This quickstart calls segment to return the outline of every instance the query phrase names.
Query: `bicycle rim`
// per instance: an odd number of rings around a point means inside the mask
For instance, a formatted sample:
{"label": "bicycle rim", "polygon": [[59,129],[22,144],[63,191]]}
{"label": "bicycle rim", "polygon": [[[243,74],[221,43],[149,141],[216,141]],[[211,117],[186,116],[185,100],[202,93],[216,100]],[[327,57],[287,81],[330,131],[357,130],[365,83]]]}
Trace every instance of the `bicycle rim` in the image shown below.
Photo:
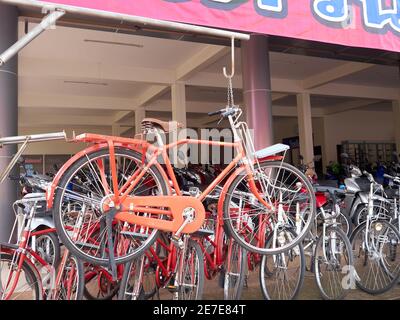
{"label": "bicycle rim", "polygon": [[241,296],[247,269],[247,252],[235,242],[231,239],[228,245],[228,251],[224,267],[224,300],[239,300]]}
{"label": "bicycle rim", "polygon": [[[356,285],[362,290],[371,294],[380,294],[389,290],[397,283],[400,276],[400,236],[397,230],[391,224],[384,220],[375,220],[370,223],[369,231],[368,232],[366,222],[357,227],[351,238],[351,242],[354,259],[354,267],[357,274]],[[367,231],[367,240],[365,236]]]}
{"label": "bicycle rim", "polygon": [[329,300],[343,299],[348,291],[351,287],[351,281],[352,273],[353,259],[351,247],[349,240],[343,230],[337,227],[328,227],[324,238],[321,234],[316,243],[314,255],[314,273],[317,285],[323,298]]}
{"label": "bicycle rim", "polygon": [[[314,220],[316,208],[314,191],[308,179],[296,168],[288,164],[281,162],[272,161],[259,164],[263,172],[258,179],[264,179],[267,188],[263,194],[263,198],[272,208],[267,208],[258,201],[250,190],[247,181],[247,176],[244,174],[237,176],[229,187],[224,202],[224,226],[227,234],[235,239],[242,247],[251,252],[262,254],[276,254],[287,250],[295,246],[305,238],[311,225]],[[265,247],[265,241],[274,234],[278,238],[281,230],[296,226],[296,236],[283,246],[273,247]],[[277,221],[279,213],[283,216],[283,221]]]}
{"label": "bicycle rim", "polygon": [[[105,215],[101,209],[101,203],[113,195],[110,193],[111,177],[108,149],[103,149],[81,158],[67,170],[60,182],[56,192],[53,213],[58,234],[71,253],[89,263],[104,265],[109,265],[109,256],[108,235],[105,220]],[[112,236],[114,244],[114,257],[117,264],[126,262],[138,256],[154,242],[158,234],[158,230],[120,222],[114,219],[112,229]],[[129,196],[165,195],[168,191],[168,187],[157,168],[151,167]],[[119,187],[121,187],[130,175],[139,169],[142,159],[139,153],[125,149],[115,149],[115,153]],[[146,213],[137,215],[150,215]],[[162,219],[162,215],[156,217]]]}
{"label": "bicycle rim", "polygon": [[41,292],[42,288],[40,276],[28,262],[24,261],[20,270],[18,267],[18,260],[22,258],[20,255],[15,252],[11,253],[4,253],[0,252],[0,300],[41,300],[42,298]]}
{"label": "bicycle rim", "polygon": [[[305,272],[305,259],[304,250],[301,243],[296,246],[279,254],[269,255],[264,255],[262,258],[260,268],[260,284],[265,299],[270,300],[292,300],[296,298],[303,284]],[[289,229],[284,231],[287,233],[287,237],[295,237],[295,232]],[[274,246],[274,245],[272,236],[267,242],[267,246]],[[279,246],[280,241],[276,240],[275,246]]]}

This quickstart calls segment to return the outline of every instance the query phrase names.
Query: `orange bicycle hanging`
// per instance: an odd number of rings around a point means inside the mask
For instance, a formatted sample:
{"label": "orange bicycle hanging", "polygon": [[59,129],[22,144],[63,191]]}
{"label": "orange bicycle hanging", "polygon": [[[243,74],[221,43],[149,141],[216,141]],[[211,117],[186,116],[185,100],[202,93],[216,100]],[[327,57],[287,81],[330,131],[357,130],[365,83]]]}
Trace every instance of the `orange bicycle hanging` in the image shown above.
{"label": "orange bicycle hanging", "polygon": [[[218,202],[218,219],[227,231],[227,235],[237,241],[244,249],[261,254],[269,253],[277,254],[295,246],[305,237],[315,214],[315,196],[310,182],[297,168],[283,162],[283,156],[276,155],[289,149],[286,145],[278,144],[258,151],[254,149],[252,138],[246,123],[239,121],[243,111],[233,102],[232,77],[234,73],[234,63],[230,75],[225,74],[229,81],[228,92],[228,106],[208,115],[217,115],[228,120],[235,142],[227,142],[191,139],[183,139],[167,144],[163,143],[162,134],[178,128],[178,124],[147,118],[142,121],[143,134],[155,136],[157,146],[141,138],[134,139],[86,133],[75,137],[72,141],[93,144],[86,149],[78,153],[67,162],[57,174],[47,195],[48,205],[52,209],[56,227],[61,240],[73,254],[90,263],[108,265],[112,259],[116,264],[126,262],[144,253],[155,241],[159,231],[171,232],[173,240],[179,242],[180,235],[194,233],[202,226],[205,216],[203,201],[212,195],[218,185],[222,190]],[[183,194],[178,183],[168,154],[171,149],[190,144],[231,148],[235,150],[235,157],[217,177],[201,192],[195,195]],[[279,245],[265,246],[270,238],[281,241]],[[286,232],[287,228],[296,228],[297,234]],[[160,163],[159,159],[165,164],[165,170]],[[80,235],[73,239],[72,234]]]}

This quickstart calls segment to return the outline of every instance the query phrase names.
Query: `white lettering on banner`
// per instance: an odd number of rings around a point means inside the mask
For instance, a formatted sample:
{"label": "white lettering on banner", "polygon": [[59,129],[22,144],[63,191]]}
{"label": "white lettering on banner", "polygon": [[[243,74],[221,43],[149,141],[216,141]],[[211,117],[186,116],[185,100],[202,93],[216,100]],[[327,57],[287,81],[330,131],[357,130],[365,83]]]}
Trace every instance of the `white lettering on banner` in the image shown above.
{"label": "white lettering on banner", "polygon": [[261,9],[269,11],[278,12],[282,12],[283,10],[283,4],[282,0],[257,0],[257,6]]}
{"label": "white lettering on banner", "polygon": [[[362,18],[366,27],[379,30],[389,27],[395,31],[400,32],[400,0],[352,0],[360,2]],[[320,18],[330,22],[337,22],[341,23],[346,21],[349,17],[351,6],[348,0],[314,0],[313,5],[313,10]],[[390,2],[390,6],[386,4]]]}
{"label": "white lettering on banner", "polygon": [[387,26],[391,27],[394,31],[400,32],[400,0],[391,0],[391,5],[387,6],[385,0],[358,0],[362,3],[363,11],[363,16],[365,25],[370,28],[381,29],[385,28]]}
{"label": "white lettering on banner", "polygon": [[[334,26],[344,29],[357,29],[356,23],[354,5],[360,6],[360,15],[366,29],[370,32],[379,32],[388,29],[400,33],[400,0],[312,0],[312,10],[315,15],[322,23],[327,22],[328,26],[332,23],[338,25]],[[268,16],[266,17],[284,18],[289,9],[287,0],[253,0],[255,8],[258,14]],[[200,0],[203,5],[212,7],[214,9],[231,10],[251,0]],[[171,2],[189,2],[193,0],[163,0]]]}
{"label": "white lettering on banner", "polygon": [[349,16],[349,9],[348,0],[315,0],[313,4],[313,9],[316,14],[321,18],[328,21],[333,22],[343,22],[347,20]]}

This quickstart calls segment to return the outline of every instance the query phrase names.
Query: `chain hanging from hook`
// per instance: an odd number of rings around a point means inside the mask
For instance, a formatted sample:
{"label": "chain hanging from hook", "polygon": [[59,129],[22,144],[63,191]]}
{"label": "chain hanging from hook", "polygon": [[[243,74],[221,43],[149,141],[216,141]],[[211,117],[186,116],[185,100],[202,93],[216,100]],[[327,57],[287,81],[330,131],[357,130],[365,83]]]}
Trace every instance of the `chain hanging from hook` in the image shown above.
{"label": "chain hanging from hook", "polygon": [[226,67],[223,68],[223,72],[224,76],[228,81],[227,96],[227,106],[230,108],[234,106],[233,87],[232,79],[235,73],[235,40],[233,36],[231,39],[231,71],[229,75],[227,72]]}

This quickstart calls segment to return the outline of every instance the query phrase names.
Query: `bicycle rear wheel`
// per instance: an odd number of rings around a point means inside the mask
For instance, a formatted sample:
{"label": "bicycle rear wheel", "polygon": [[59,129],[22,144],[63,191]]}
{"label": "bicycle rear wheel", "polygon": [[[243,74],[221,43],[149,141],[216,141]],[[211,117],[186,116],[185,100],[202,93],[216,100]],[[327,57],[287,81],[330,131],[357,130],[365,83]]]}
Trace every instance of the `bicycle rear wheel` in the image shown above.
{"label": "bicycle rear wheel", "polygon": [[316,283],[323,298],[327,300],[332,300],[343,299],[350,288],[349,284],[346,281],[353,266],[353,257],[350,243],[348,238],[341,228],[334,226],[326,229],[325,236],[320,235],[315,245],[314,258],[314,272]]}
{"label": "bicycle rear wheel", "polygon": [[[251,191],[246,173],[240,174],[235,178],[229,187],[224,200],[224,227],[227,234],[235,239],[242,247],[248,251],[261,254],[277,254],[293,248],[305,238],[314,219],[316,210],[316,204],[314,191],[307,177],[296,168],[284,162],[272,161],[260,162],[260,170],[256,170],[254,178],[259,192],[269,207],[259,202]],[[296,227],[296,235],[282,246],[265,246],[266,240],[274,234],[279,237],[282,229]],[[279,216],[283,218],[278,222]]]}
{"label": "bicycle rear wheel", "polygon": [[[86,262],[105,266],[109,265],[110,248],[105,218],[107,212],[103,212],[103,204],[112,198],[112,179],[109,149],[102,149],[83,156],[66,170],[57,187],[54,200],[53,215],[58,233],[62,241],[72,254]],[[159,230],[137,225],[130,225],[114,219],[112,223],[112,236],[115,262],[119,264],[124,263],[142,254],[156,239]],[[118,173],[117,181],[119,190],[133,174],[141,169],[142,155],[129,149],[115,148],[115,163]],[[167,195],[169,186],[156,166],[152,166],[144,175],[129,196],[136,196]],[[136,213],[148,217],[152,214],[144,213]],[[157,214],[158,219],[166,218]]]}
{"label": "bicycle rear wheel", "polygon": [[365,222],[358,226],[354,231],[350,240],[352,247],[354,259],[354,266],[357,276],[355,283],[362,290],[370,294],[381,294],[391,289],[398,281],[400,277],[400,233],[387,220],[376,220],[371,222],[367,230],[367,223]]}

